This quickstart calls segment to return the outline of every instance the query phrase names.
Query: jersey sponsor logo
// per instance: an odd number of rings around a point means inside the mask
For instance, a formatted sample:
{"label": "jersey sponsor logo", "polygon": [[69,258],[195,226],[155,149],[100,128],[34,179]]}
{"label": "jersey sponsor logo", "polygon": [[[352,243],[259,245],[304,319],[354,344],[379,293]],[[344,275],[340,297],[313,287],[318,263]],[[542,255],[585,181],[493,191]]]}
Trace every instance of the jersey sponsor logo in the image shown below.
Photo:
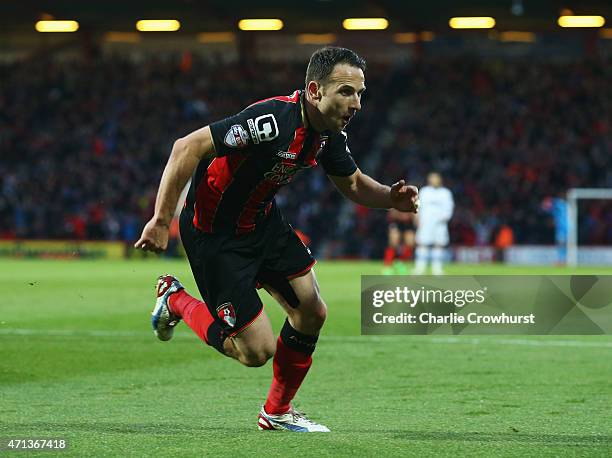
{"label": "jersey sponsor logo", "polygon": [[229,129],[224,138],[224,144],[231,148],[243,148],[247,146],[249,137],[245,129],[240,124],[235,124]]}
{"label": "jersey sponsor logo", "polygon": [[248,119],[247,122],[249,130],[250,136],[254,144],[258,144],[260,143],[253,119]]}
{"label": "jersey sponsor logo", "polygon": [[[276,120],[273,114],[265,114],[254,119],[253,123],[256,135],[259,141],[262,142],[271,141],[278,137],[279,132]],[[249,121],[247,121],[250,127]]]}
{"label": "jersey sponsor logo", "polygon": [[285,159],[295,160],[297,156],[297,153],[288,152],[284,151],[278,151],[277,154],[277,156]]}
{"label": "jersey sponsor logo", "polygon": [[277,162],[271,170],[265,173],[264,176],[267,180],[271,181],[277,185],[285,185],[292,181],[294,177],[300,170],[305,169],[311,167],[294,164],[289,164],[281,162]]}
{"label": "jersey sponsor logo", "polygon": [[234,327],[236,323],[236,316],[234,308],[231,302],[227,302],[220,305],[216,310],[219,318],[223,321],[230,327]]}

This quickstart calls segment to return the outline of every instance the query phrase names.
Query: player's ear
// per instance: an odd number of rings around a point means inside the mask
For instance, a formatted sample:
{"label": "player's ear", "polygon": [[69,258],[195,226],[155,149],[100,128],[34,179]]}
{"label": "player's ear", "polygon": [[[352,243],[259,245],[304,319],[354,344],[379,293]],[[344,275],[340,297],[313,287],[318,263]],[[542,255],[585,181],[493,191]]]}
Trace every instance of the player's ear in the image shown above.
{"label": "player's ear", "polygon": [[322,97],[322,88],[320,84],[315,81],[310,81],[307,86],[307,91],[310,99],[313,100],[319,101]]}

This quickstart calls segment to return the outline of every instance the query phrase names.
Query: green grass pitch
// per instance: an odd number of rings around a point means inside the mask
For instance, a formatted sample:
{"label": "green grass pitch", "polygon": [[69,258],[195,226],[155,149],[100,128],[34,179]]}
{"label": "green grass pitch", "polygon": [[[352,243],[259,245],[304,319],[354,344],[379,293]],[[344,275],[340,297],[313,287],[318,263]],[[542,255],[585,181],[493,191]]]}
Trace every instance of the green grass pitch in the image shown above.
{"label": "green grass pitch", "polygon": [[[332,434],[316,435],[256,431],[256,418],[271,380],[271,362],[261,368],[245,368],[200,343],[182,323],[173,342],[157,342],[150,329],[149,314],[153,304],[153,282],[163,272],[175,273],[192,293],[196,289],[186,262],[151,259],[136,261],[0,261],[0,350],[0,437],[67,437],[70,450],[43,456],[452,456],[612,456],[612,336],[488,337],[458,337],[410,336],[368,337],[359,335],[360,274],[380,274],[379,263],[321,262],[315,267],[330,314],[316,352],[313,367],[294,404],[332,429]],[[449,274],[568,273],[562,268],[511,268],[500,266],[448,266]],[[263,300],[277,332],[283,319],[280,308],[264,292]],[[578,272],[612,274],[612,269],[594,268]]]}

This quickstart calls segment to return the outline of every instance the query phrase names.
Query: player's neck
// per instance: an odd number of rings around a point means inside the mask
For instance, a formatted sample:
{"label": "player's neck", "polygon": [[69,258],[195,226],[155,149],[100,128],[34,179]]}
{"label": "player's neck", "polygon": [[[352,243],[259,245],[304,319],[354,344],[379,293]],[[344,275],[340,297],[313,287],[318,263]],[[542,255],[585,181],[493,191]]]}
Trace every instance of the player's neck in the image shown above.
{"label": "player's neck", "polygon": [[302,111],[302,119],[304,123],[305,127],[310,128],[314,130],[319,133],[323,133],[326,129],[322,119],[322,116],[318,109],[309,101],[305,94],[303,98]]}

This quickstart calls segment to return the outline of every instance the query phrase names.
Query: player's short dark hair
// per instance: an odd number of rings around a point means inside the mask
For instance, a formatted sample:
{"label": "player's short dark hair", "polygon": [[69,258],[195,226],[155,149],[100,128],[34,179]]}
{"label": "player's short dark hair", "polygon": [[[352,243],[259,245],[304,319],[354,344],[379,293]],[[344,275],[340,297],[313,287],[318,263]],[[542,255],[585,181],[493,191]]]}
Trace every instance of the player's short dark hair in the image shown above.
{"label": "player's short dark hair", "polygon": [[317,50],[312,55],[309,62],[306,73],[305,83],[307,86],[309,81],[324,82],[329,76],[337,64],[346,64],[360,69],[365,72],[366,68],[366,61],[353,51],[345,48],[328,46]]}

